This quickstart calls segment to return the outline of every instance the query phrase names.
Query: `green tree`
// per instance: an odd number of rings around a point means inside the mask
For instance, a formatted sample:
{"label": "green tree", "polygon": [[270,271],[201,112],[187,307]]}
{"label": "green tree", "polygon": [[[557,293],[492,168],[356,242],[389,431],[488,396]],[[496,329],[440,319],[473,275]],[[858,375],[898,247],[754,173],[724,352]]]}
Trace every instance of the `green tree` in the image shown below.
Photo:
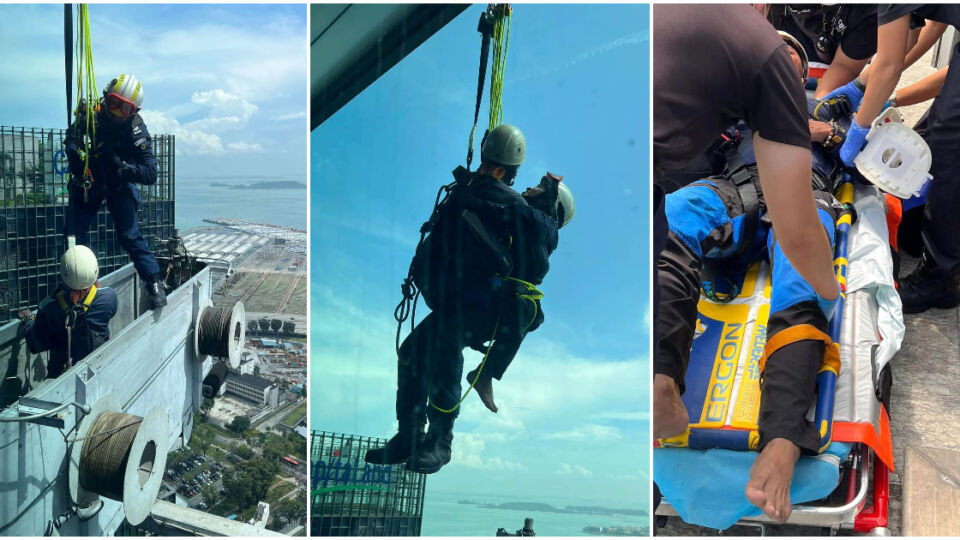
{"label": "green tree", "polygon": [[254,368],[253,372],[254,376],[260,376],[260,367],[258,366],[254,366]]}
{"label": "green tree", "polygon": [[253,456],[253,452],[248,446],[244,445],[240,445],[234,452],[235,454],[244,459],[250,460]]}
{"label": "green tree", "polygon": [[212,398],[205,398],[201,404],[201,409],[204,414],[204,419],[206,419],[208,415],[210,410],[214,407],[215,403]]}
{"label": "green tree", "polygon": [[207,429],[195,429],[192,434],[190,444],[203,455],[206,455],[207,450],[213,441],[214,435]]}
{"label": "green tree", "polygon": [[207,504],[208,508],[212,508],[219,500],[219,496],[218,489],[212,484],[207,484],[202,488],[201,493],[203,501]]}
{"label": "green tree", "polygon": [[246,416],[236,416],[227,426],[230,430],[238,434],[240,434],[249,429],[251,424],[250,419]]}

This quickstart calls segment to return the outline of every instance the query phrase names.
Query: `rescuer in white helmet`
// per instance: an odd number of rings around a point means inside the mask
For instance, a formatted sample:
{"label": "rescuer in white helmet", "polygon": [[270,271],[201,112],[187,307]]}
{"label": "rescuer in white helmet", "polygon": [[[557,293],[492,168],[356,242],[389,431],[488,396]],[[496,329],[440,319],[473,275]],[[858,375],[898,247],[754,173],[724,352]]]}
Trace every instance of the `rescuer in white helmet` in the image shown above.
{"label": "rescuer in white helmet", "polygon": [[86,148],[89,144],[86,105],[80,104],[75,122],[68,128],[64,143],[72,178],[69,187],[70,201],[73,219],[73,231],[78,244],[89,245],[89,227],[105,201],[111,214],[120,244],[129,255],[146,288],[151,310],[166,306],[166,293],[159,274],[160,268],[139,228],[137,214],[141,200],[139,185],[153,185],[157,182],[158,166],[152,150],[151,137],[139,113],[143,98],[143,87],[134,75],[122,74],[110,82],[103,91],[103,98],[95,108],[96,127],[93,148]]}
{"label": "rescuer in white helmet", "polygon": [[83,359],[110,337],[109,322],[117,312],[118,302],[116,293],[112,288],[99,286],[98,278],[99,270],[96,255],[84,245],[77,245],[67,250],[61,260],[61,274],[63,285],[40,303],[35,319],[31,311],[21,311],[20,318],[24,323],[23,333],[29,351],[34,354],[50,351],[47,366],[47,378],[56,378],[72,365]]}
{"label": "rescuer in white helmet", "polygon": [[[559,223],[566,224],[573,215],[573,200],[567,188],[559,186],[561,178],[547,173],[539,187],[528,190],[525,198],[510,187],[525,157],[526,141],[520,129],[510,125],[500,125],[486,134],[481,147],[481,166],[473,173],[461,167],[454,171],[456,181],[447,198],[439,204],[422,231],[427,234],[417,247],[409,276],[432,311],[413,330],[399,347],[398,386],[396,406],[399,431],[385,446],[366,452],[365,461],[375,464],[406,463],[407,470],[428,474],[439,471],[451,458],[453,427],[462,399],[463,348],[469,347],[486,352],[487,364],[467,378],[490,409],[494,411],[491,377],[499,379],[519,348],[524,336],[543,322],[538,286],[549,270],[548,256],[557,248]],[[423,433],[428,419],[429,430]]]}

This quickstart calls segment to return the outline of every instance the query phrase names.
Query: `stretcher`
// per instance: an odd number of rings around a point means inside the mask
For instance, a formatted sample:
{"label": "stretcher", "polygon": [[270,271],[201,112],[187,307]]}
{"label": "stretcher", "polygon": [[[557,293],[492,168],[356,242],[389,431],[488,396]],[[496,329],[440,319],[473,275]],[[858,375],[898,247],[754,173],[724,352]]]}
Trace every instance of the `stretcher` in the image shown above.
{"label": "stretcher", "polygon": [[[821,432],[821,455],[801,458],[794,475],[790,498],[795,504],[788,524],[822,527],[826,530],[882,534],[887,533],[888,475],[894,465],[888,411],[888,364],[904,337],[901,307],[893,283],[893,263],[889,248],[884,194],[875,187],[856,183],[847,175],[836,195],[841,202],[852,202],[856,212],[842,214],[837,223],[835,266],[845,296],[830,326],[830,336],[839,346],[840,367],[826,361],[818,373],[816,403],[807,416]],[[687,389],[683,398],[691,419],[689,429],[683,435],[655,442],[654,478],[664,497],[655,514],[660,525],[672,515],[694,524],[725,530],[736,523],[762,525],[772,522],[748,502],[743,494],[759,438],[757,428],[760,397],[760,360],[765,346],[771,282],[768,263],[755,263],[744,276],[739,297],[727,303],[715,303],[701,295],[696,332],[685,382]]]}

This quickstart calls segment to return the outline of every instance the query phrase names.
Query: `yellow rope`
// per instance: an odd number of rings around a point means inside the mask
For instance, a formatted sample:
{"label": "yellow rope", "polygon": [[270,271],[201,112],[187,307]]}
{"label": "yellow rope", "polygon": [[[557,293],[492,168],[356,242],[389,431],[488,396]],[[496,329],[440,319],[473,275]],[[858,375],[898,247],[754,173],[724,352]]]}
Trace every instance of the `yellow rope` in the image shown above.
{"label": "yellow rope", "polygon": [[[499,325],[499,316],[488,344],[488,346],[474,378],[471,382],[470,386],[455,405],[449,409],[444,409],[436,405],[430,400],[430,406],[439,411],[445,413],[451,413],[459,408],[479,379],[493,345]],[[522,332],[526,332],[535,320],[538,312],[536,301],[543,298],[544,294],[531,283],[517,278],[498,276],[501,280],[512,281],[521,284],[527,288],[527,292],[522,294],[517,294],[517,298],[522,298],[533,302],[534,306],[534,312],[532,318],[524,328]]]}
{"label": "yellow rope", "polygon": [[80,134],[85,144],[80,145],[83,151],[84,167],[84,175],[89,168],[92,149],[96,148],[96,123],[95,116],[99,98],[97,94],[97,86],[93,66],[93,60],[92,43],[90,35],[88,8],[87,4],[79,4],[77,8],[77,25],[75,53],[77,69],[77,107],[78,111],[82,100],[86,104],[84,112],[85,133]]}
{"label": "yellow rope", "polygon": [[491,78],[490,97],[489,130],[493,129],[502,123],[502,91],[510,29],[510,24],[512,17],[512,9],[509,4],[499,5],[492,35],[493,47],[493,57]]}

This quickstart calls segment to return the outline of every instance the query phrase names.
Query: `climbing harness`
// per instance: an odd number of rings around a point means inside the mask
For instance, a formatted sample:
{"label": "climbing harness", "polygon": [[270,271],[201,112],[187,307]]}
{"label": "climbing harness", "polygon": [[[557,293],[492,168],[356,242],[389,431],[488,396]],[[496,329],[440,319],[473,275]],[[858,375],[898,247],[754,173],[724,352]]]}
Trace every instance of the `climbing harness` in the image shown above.
{"label": "climbing harness", "polygon": [[73,365],[72,348],[72,329],[75,327],[80,316],[87,312],[97,293],[97,287],[94,285],[80,304],[71,305],[67,303],[62,289],[57,291],[56,298],[59,305],[65,314],[65,325],[67,337],[67,359],[65,369],[69,369]]}
{"label": "climbing harness", "polygon": [[[398,323],[395,346],[399,358],[400,336],[403,324],[410,317],[410,327],[412,333],[415,323],[416,305],[420,295],[420,291],[417,287],[413,279],[416,257],[414,255],[408,268],[408,272],[401,285],[402,299],[395,309],[394,316]],[[422,224],[420,230],[420,237],[415,252],[419,251],[428,233],[432,231],[434,225],[439,215],[439,208],[447,199],[450,193],[456,185],[457,181],[439,187],[431,214],[427,221]],[[454,172],[455,178],[463,167],[458,167]]]}
{"label": "climbing harness", "polygon": [[502,117],[502,87],[512,10],[509,4],[489,4],[486,11],[481,14],[478,24],[478,30],[481,34],[481,48],[474,120],[469,137],[466,164],[468,170],[472,162],[474,142],[485,81],[491,40],[495,40],[494,49],[494,64],[492,69],[491,80],[490,110],[488,131],[500,124]]}
{"label": "climbing harness", "polygon": [[[517,293],[516,297],[530,301],[533,305],[533,315],[530,320],[520,333],[524,334],[535,321],[538,313],[538,306],[537,301],[541,300],[544,296],[543,292],[531,283],[520,279],[507,276],[498,276],[499,279],[516,283],[524,287],[526,291],[522,293]],[[440,412],[448,414],[452,413],[458,409],[474,387],[481,375],[486,362],[493,346],[499,326],[500,318],[498,317],[481,363],[478,367],[477,372],[469,387],[454,406],[448,409],[442,408],[430,401],[430,406]]]}

